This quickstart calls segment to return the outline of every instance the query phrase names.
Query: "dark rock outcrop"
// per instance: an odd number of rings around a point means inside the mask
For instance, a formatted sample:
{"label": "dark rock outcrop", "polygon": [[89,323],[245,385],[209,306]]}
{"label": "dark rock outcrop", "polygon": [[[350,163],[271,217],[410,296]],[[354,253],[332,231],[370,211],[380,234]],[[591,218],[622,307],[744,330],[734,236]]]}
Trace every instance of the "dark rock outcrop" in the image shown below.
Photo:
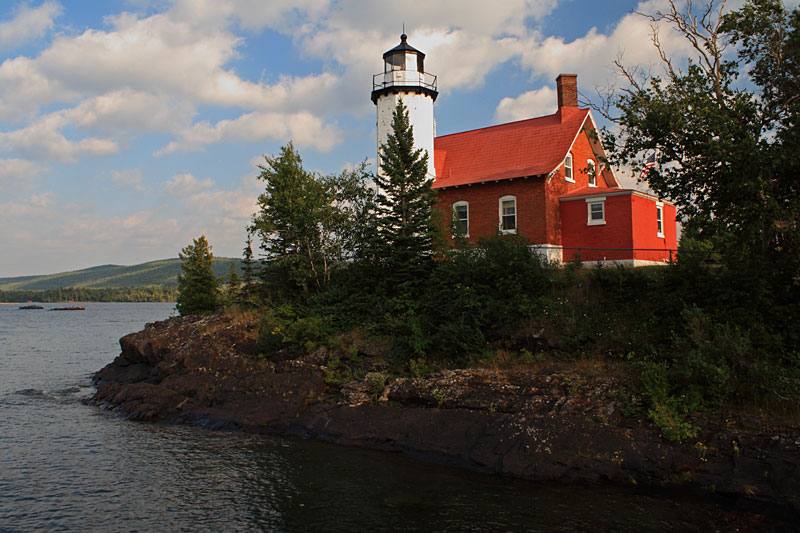
{"label": "dark rock outcrop", "polygon": [[768,426],[761,419],[718,414],[694,421],[702,430],[689,444],[668,443],[653,425],[624,417],[617,398],[622,382],[612,375],[578,375],[553,369],[536,371],[527,369],[503,370],[469,369],[440,372],[424,378],[398,379],[388,382],[378,371],[332,390],[326,383],[328,352],[322,348],[300,358],[267,362],[253,356],[256,332],[246,319],[217,315],[208,317],[183,317],[149,325],[142,331],[121,338],[121,355],[96,375],[97,392],[91,401],[137,420],[165,420],[312,436],[343,444],[390,450],[459,466],[533,480],[613,482],[651,486],[671,486],[738,498],[742,504],[772,505],[786,513],[800,514],[800,429]]}

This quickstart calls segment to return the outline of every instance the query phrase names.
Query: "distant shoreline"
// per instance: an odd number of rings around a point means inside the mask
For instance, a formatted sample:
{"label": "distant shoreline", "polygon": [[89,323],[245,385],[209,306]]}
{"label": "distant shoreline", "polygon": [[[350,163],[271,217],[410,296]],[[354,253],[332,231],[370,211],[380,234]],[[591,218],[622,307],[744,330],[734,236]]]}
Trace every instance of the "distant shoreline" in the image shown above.
{"label": "distant shoreline", "polygon": [[17,305],[42,304],[84,304],[107,303],[170,303],[174,304],[175,300],[144,300],[140,301],[136,300],[104,300],[100,301],[90,300],[70,300],[48,301],[26,300],[24,301],[0,301],[0,306],[13,306]]}

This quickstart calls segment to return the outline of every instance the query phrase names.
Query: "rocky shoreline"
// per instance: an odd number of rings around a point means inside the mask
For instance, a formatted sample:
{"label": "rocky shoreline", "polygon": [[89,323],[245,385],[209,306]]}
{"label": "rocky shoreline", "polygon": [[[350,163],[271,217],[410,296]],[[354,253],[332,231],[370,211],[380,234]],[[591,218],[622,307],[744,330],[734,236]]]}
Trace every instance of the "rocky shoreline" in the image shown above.
{"label": "rocky shoreline", "polygon": [[800,516],[800,428],[770,425],[758,418],[716,413],[694,421],[701,429],[697,438],[683,445],[666,441],[652,424],[624,416],[619,400],[620,380],[612,375],[577,374],[556,368],[495,370],[471,369],[445,371],[418,378],[387,379],[375,371],[362,379],[333,384],[330,378],[331,353],[322,347],[308,354],[287,354],[278,362],[262,361],[253,356],[257,330],[245,317],[215,315],[206,317],[179,317],[152,324],[120,339],[121,355],[95,375],[97,390],[90,402],[136,420],[158,420],[253,431],[309,436],[341,444],[394,451],[447,464],[535,481],[608,482],[649,487],[670,487],[735,499],[738,505],[759,510],[770,509],[786,517]]}

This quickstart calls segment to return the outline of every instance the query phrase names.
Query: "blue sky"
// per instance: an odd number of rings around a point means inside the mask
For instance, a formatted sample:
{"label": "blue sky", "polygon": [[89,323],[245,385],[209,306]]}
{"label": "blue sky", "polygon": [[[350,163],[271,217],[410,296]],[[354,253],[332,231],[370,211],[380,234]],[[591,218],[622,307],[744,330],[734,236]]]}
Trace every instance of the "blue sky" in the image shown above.
{"label": "blue sky", "polygon": [[[131,264],[174,256],[193,238],[205,233],[218,256],[241,256],[245,230],[261,187],[256,178],[262,154],[274,154],[291,139],[309,168],[327,174],[375,156],[375,109],[370,100],[371,75],[382,70],[382,53],[397,44],[404,22],[410,44],[427,53],[426,70],[438,75],[440,95],[434,107],[439,135],[550,113],[555,110],[554,79],[559,72],[577,73],[581,92],[617,81],[611,64],[620,53],[628,64],[657,64],[646,21],[630,11],[656,11],[662,1],[510,0],[442,0],[418,4],[361,0],[123,0],[103,2],[33,0],[0,5],[0,277],[58,272],[108,263]],[[678,58],[688,54],[685,43],[665,30],[661,40]]]}

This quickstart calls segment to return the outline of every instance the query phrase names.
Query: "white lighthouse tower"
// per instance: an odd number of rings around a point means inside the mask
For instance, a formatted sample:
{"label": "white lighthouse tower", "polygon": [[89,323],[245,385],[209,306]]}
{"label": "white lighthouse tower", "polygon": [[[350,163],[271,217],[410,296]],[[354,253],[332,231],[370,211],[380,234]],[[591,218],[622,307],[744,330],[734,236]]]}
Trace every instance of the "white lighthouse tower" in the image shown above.
{"label": "white lighthouse tower", "polygon": [[428,178],[435,178],[434,155],[435,122],[433,111],[433,104],[438,95],[436,77],[424,71],[424,53],[410,46],[407,42],[407,35],[403,33],[400,44],[383,54],[384,64],[384,72],[373,75],[373,90],[371,94],[372,101],[377,107],[377,130],[378,162],[380,166],[381,146],[387,143],[388,138],[392,131],[392,118],[398,99],[402,98],[404,104],[408,110],[410,123],[413,127],[415,147],[427,151],[428,157]]}

